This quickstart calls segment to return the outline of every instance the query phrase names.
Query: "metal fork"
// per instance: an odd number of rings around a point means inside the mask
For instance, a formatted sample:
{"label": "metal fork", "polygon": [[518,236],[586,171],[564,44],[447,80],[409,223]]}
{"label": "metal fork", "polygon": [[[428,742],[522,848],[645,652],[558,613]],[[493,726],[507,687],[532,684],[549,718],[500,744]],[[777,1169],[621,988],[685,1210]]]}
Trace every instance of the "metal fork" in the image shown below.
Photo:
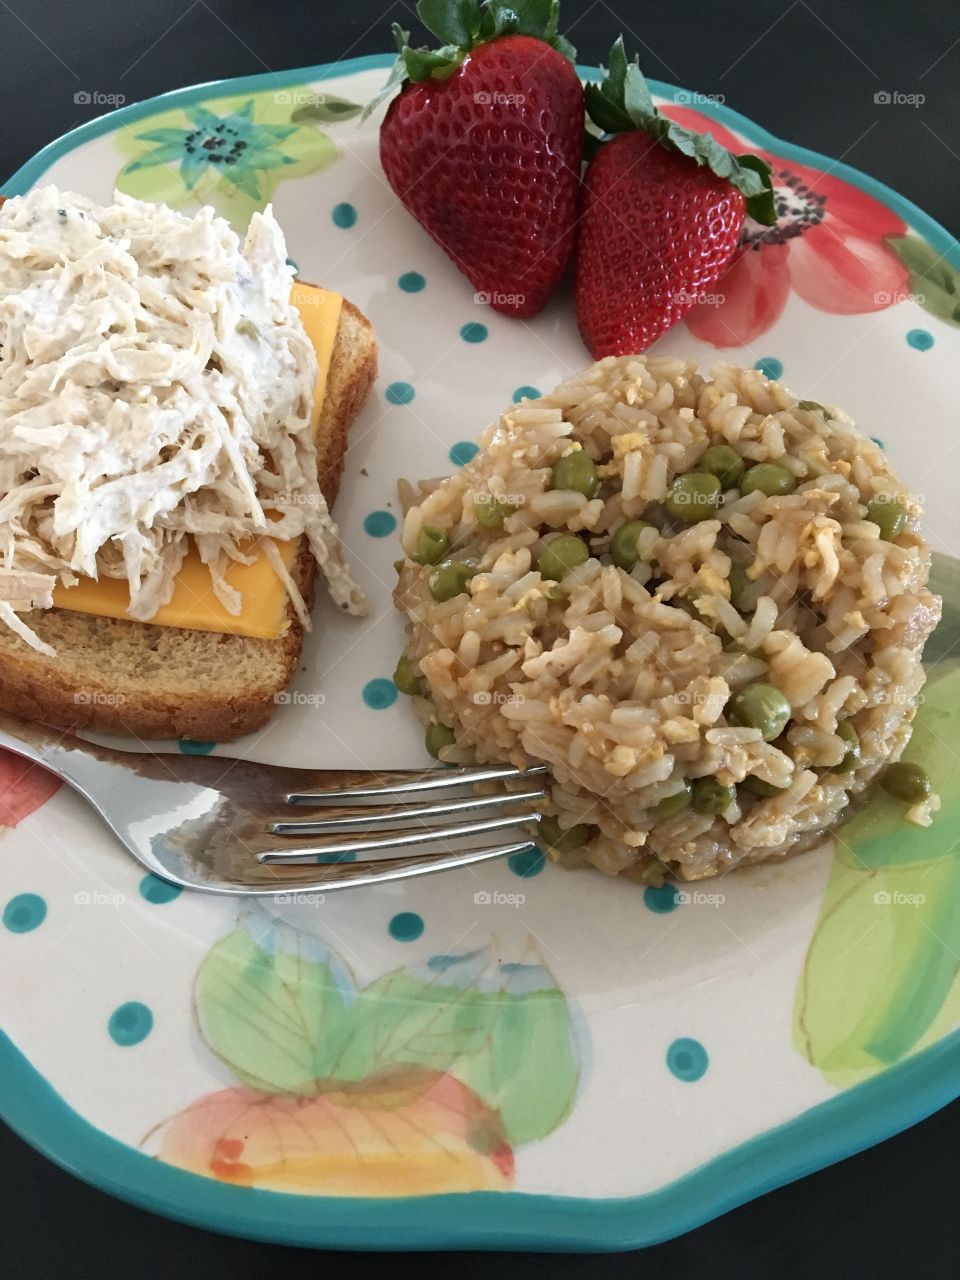
{"label": "metal fork", "polygon": [[[287,768],[227,758],[129,752],[107,748],[0,712],[0,745],[59,776],[90,803],[131,854],[151,872],[178,885],[207,892],[246,895],[322,891],[383,882],[472,864],[527,849],[535,837],[541,815],[536,803],[544,797],[543,766],[522,771],[510,766],[373,772]],[[476,794],[477,784],[495,784],[499,788],[490,794]]]}

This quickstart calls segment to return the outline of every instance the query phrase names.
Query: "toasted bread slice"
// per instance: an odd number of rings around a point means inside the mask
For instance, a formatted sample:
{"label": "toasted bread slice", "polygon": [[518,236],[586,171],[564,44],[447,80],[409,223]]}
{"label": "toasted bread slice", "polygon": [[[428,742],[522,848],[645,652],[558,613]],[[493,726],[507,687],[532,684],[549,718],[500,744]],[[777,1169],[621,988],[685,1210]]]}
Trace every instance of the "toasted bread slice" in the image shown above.
{"label": "toasted bread slice", "polygon": [[[19,716],[70,729],[86,729],[143,739],[182,738],[206,741],[226,741],[262,728],[276,708],[277,698],[294,676],[302,650],[303,628],[289,605],[289,625],[280,639],[265,640],[220,633],[157,626],[58,609],[32,611],[27,617],[31,628],[57,651],[54,659],[39,653],[5,628],[0,626],[0,707]],[[319,485],[332,510],[343,472],[348,429],[365,398],[376,373],[377,351],[371,324],[355,306],[344,300],[329,370],[317,439]],[[293,574],[309,609],[313,605],[316,562],[303,544]]]}

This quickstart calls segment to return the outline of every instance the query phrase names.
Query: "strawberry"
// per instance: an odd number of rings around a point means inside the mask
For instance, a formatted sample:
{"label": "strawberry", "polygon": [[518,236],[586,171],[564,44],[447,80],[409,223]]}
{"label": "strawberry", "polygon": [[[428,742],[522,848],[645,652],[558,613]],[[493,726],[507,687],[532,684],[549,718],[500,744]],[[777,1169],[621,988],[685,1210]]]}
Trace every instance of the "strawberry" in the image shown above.
{"label": "strawberry", "polygon": [[409,34],[393,26],[401,55],[381,99],[401,82],[404,87],[387,111],[380,132],[380,156],[385,175],[397,196],[470,281],[482,300],[501,312],[529,318],[541,309],[566,268],[573,249],[582,156],[584,115],[583,90],[572,61],[575,51],[557,32],[558,0],[485,0],[419,0],[417,11],[422,21],[447,43],[436,53],[409,47]]}
{"label": "strawberry", "polygon": [[583,186],[575,288],[578,323],[584,342],[596,360],[606,355],[639,353],[675,324],[723,274],[737,251],[745,215],[770,225],[775,219],[769,167],[756,156],[735,156],[706,135],[697,135],[667,119],[656,109],[636,61],[628,64],[621,37],[611,51],[608,74],[602,84],[586,86],[587,109],[596,126],[615,137],[599,146],[588,167]]}

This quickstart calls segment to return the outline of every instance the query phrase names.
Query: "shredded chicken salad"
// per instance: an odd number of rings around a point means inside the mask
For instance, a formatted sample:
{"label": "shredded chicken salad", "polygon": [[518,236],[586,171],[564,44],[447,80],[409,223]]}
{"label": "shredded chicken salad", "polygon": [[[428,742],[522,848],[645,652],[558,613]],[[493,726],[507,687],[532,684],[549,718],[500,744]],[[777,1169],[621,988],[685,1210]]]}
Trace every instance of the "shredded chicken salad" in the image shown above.
{"label": "shredded chicken salad", "polygon": [[253,215],[243,246],[228,224],[208,207],[189,215],[120,195],[108,206],[48,186],[0,205],[0,619],[40,651],[53,653],[19,615],[51,606],[54,586],[102,576],[127,579],[132,619],[148,622],[173,594],[175,578],[193,538],[219,600],[231,614],[239,615],[243,602],[224,577],[232,561],[250,562],[262,550],[282,578],[300,619],[310,625],[304,601],[282,563],[276,541],[306,537],[337,605],[352,613],[365,612],[367,602],[352,577],[320,489],[311,427],[317,358],[290,297],[291,277],[283,234],[271,211]]}

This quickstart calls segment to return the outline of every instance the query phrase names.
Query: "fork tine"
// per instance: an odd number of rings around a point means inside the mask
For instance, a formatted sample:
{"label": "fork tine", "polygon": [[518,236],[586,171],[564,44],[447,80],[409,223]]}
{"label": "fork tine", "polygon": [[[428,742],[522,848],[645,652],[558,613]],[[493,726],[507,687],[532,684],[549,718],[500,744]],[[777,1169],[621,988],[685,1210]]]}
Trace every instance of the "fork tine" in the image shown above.
{"label": "fork tine", "polygon": [[416,793],[483,782],[510,779],[523,780],[544,774],[546,766],[533,766],[523,771],[511,766],[490,766],[488,767],[455,769],[451,768],[414,771],[384,771],[384,775],[391,778],[392,782],[376,785],[355,786],[312,792],[293,792],[286,795],[286,803],[293,805],[317,805],[332,801],[383,797],[408,793]]}
{"label": "fork tine", "polygon": [[329,818],[299,821],[279,821],[272,824],[269,830],[276,835],[306,836],[341,829],[376,827],[385,824],[400,824],[439,817],[450,814],[539,800],[546,795],[545,789],[533,790],[469,798],[461,798],[439,803],[384,808],[368,806],[361,812],[346,810]]}
{"label": "fork tine", "polygon": [[522,814],[483,820],[470,823],[439,827],[395,835],[386,834],[377,838],[318,843],[305,850],[267,850],[259,852],[255,857],[263,864],[304,862],[320,856],[408,848],[443,839],[451,840],[467,838],[494,831],[539,824],[540,813],[534,811]]}
{"label": "fork tine", "polygon": [[[338,889],[369,885],[462,867],[523,851],[531,847],[530,839],[516,843],[490,846],[448,854],[432,854],[384,859],[368,862],[322,865],[310,868],[317,873],[317,879],[309,886],[323,893]],[[310,892],[298,885],[298,892]]]}

